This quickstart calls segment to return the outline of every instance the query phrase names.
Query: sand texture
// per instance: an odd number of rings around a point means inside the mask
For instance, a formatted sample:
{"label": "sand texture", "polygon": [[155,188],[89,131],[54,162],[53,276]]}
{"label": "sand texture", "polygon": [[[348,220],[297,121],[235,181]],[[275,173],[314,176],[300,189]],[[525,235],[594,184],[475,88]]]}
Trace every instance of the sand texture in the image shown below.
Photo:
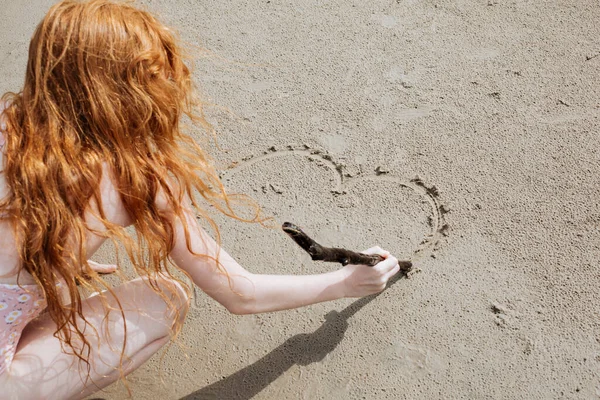
{"label": "sand texture", "polygon": [[[378,244],[400,257],[414,257],[419,272],[398,281],[380,296],[359,300],[347,299],[292,311],[252,316],[234,316],[200,292],[178,341],[162,359],[155,357],[129,378],[136,399],[600,399],[600,206],[600,155],[598,135],[600,124],[600,4],[595,0],[560,1],[490,0],[282,1],[148,0],[142,2],[182,33],[184,39],[212,50],[217,56],[200,59],[193,74],[208,102],[216,105],[206,110],[217,131],[222,152],[210,146],[228,189],[249,194],[279,223],[289,220],[303,227],[323,244],[361,250]],[[336,266],[313,262],[283,232],[219,218],[224,247],[252,272],[300,274],[329,271]],[[52,0],[0,0],[3,17],[0,26],[0,80],[2,91],[20,89],[30,35]],[[127,393],[116,384],[96,397],[117,400]],[[111,261],[111,253],[105,248],[96,261]]]}

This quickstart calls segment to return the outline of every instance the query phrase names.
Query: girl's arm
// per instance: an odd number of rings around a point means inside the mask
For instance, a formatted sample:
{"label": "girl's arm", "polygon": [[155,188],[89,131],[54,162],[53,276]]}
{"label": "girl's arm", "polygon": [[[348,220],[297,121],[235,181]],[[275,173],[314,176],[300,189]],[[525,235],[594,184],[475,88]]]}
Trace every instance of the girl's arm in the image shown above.
{"label": "girl's arm", "polygon": [[379,292],[384,289],[388,280],[399,271],[398,260],[379,248],[368,249],[367,253],[380,254],[387,259],[374,267],[350,265],[329,273],[314,275],[263,275],[250,273],[237,263],[233,258],[217,245],[213,239],[199,226],[192,211],[188,209],[185,214],[190,236],[190,245],[194,253],[207,255],[216,258],[217,254],[222,270],[218,269],[212,259],[192,254],[186,244],[183,225],[178,218],[174,218],[173,223],[175,230],[175,245],[170,255],[176,264],[190,275],[195,284],[234,314],[251,314],[289,309],[346,297],[360,297]]}

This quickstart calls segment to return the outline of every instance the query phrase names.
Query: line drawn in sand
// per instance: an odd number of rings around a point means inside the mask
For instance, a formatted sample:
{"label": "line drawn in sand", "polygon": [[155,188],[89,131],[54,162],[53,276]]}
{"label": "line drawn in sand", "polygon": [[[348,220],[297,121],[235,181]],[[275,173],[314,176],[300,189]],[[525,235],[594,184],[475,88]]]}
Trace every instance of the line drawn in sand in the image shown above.
{"label": "line drawn in sand", "polygon": [[274,145],[260,155],[245,157],[239,162],[234,162],[219,174],[220,179],[227,180],[234,173],[274,158],[295,156],[306,157],[311,161],[315,161],[334,172],[335,180],[334,188],[330,191],[335,195],[342,195],[347,194],[349,189],[365,181],[386,182],[391,182],[410,189],[422,197],[430,204],[431,214],[428,218],[428,224],[431,231],[423,238],[418,246],[413,252],[411,259],[413,262],[421,259],[428,255],[435,257],[434,253],[443,237],[448,236],[449,228],[444,216],[449,210],[442,204],[438,189],[433,185],[428,185],[419,177],[408,180],[391,175],[386,171],[378,167],[374,174],[351,176],[344,172],[345,165],[335,161],[333,157],[325,151],[304,145],[300,148],[289,145],[284,149],[277,149]]}

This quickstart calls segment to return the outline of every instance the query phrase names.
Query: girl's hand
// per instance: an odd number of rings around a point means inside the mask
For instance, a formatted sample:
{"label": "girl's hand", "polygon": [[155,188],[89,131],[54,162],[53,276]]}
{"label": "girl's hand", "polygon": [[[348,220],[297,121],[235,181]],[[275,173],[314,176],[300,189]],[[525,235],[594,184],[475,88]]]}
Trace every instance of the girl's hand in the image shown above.
{"label": "girl's hand", "polygon": [[[92,270],[100,274],[108,274],[116,272],[117,268],[117,265],[111,264],[100,264],[95,262],[91,260],[88,260],[88,264]],[[61,300],[62,304],[65,305],[71,303],[71,300],[68,287],[63,279],[59,283],[59,288]],[[81,277],[87,280],[92,279],[86,274]],[[77,285],[81,284],[78,280]]]}
{"label": "girl's hand", "polygon": [[362,252],[364,254],[378,254],[386,258],[373,267],[362,265],[348,265],[342,268],[345,275],[344,281],[345,297],[362,297],[380,292],[384,290],[389,279],[399,272],[400,267],[396,258],[390,255],[390,253],[378,247],[374,247]]}
{"label": "girl's hand", "polygon": [[108,274],[116,272],[117,268],[117,266],[112,264],[100,264],[95,262],[91,260],[88,260],[88,263],[92,270],[100,274]]}

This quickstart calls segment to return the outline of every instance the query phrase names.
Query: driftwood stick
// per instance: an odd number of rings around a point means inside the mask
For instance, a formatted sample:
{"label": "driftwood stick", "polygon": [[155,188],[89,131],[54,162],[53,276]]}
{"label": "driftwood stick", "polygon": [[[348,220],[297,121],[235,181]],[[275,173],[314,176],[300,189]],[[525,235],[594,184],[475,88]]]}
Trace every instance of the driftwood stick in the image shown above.
{"label": "driftwood stick", "polygon": [[345,266],[348,264],[374,266],[385,259],[379,255],[368,255],[351,251],[341,248],[330,248],[322,246],[316,242],[305,233],[297,226],[286,221],[281,228],[301,247],[311,256],[312,260],[317,260],[329,262],[338,262]]}

